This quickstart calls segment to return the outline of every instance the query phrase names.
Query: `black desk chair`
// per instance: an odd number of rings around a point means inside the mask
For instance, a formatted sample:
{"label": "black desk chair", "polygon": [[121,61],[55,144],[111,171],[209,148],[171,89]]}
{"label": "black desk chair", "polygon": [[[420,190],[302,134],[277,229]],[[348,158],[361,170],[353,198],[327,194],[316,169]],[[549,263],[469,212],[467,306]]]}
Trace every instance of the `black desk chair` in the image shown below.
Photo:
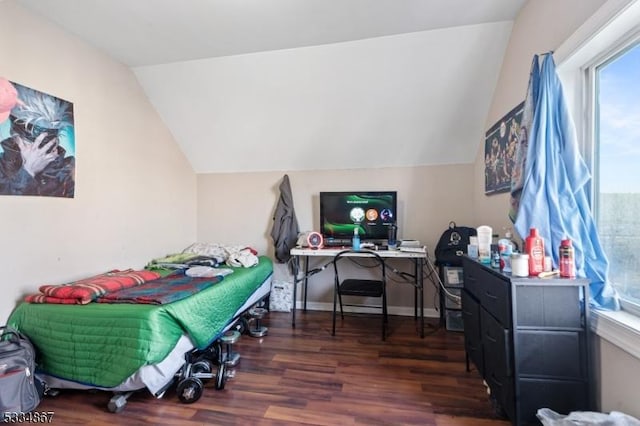
{"label": "black desk chair", "polygon": [[[386,339],[387,311],[386,282],[386,272],[384,260],[378,254],[373,251],[367,250],[344,250],[335,255],[333,262],[335,274],[334,285],[333,316],[333,326],[332,335],[335,335],[336,321],[336,304],[338,300],[340,305],[341,316],[344,320],[343,306],[378,308],[382,310],[382,340]],[[351,259],[357,259],[361,260],[366,259],[372,261],[373,265],[370,269],[380,274],[378,279],[357,279],[349,278],[341,280],[340,275],[340,270],[345,275],[343,266],[352,262],[343,262],[349,253],[357,253],[359,257],[351,257]],[[377,298],[381,298],[381,305],[354,304],[343,304],[342,296],[353,296]]]}

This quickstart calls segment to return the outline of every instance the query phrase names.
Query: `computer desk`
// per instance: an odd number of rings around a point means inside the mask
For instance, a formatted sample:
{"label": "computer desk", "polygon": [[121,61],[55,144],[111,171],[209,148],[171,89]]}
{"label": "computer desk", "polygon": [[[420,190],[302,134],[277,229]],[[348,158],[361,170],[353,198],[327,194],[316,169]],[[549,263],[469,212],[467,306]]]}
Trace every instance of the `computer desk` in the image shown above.
{"label": "computer desk", "polygon": [[[331,258],[349,247],[342,247],[340,248],[322,248],[318,249],[304,248],[295,248],[291,249],[290,253],[293,259],[293,269],[294,279],[293,294],[292,327],[295,328],[295,322],[297,299],[297,288],[299,283],[303,283],[302,290],[304,291],[303,298],[303,310],[306,311],[307,305],[307,287],[309,277],[318,271],[309,271],[309,258],[314,257],[322,257]],[[426,250],[423,246],[420,250],[412,251],[390,250],[371,250],[384,259],[406,259],[412,261],[414,266],[414,318],[419,319],[420,323],[420,337],[424,339],[424,278],[423,274],[427,256]],[[365,257],[358,253],[351,253],[346,256],[361,257]],[[304,274],[300,275],[302,261],[304,264]]]}

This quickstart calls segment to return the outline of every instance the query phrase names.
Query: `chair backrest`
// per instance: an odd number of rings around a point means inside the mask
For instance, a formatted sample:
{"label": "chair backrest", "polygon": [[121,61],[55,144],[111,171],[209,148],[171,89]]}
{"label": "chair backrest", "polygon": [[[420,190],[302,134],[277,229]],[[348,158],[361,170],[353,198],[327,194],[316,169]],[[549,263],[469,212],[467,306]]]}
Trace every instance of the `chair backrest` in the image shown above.
{"label": "chair backrest", "polygon": [[370,259],[374,262],[372,268],[380,268],[380,276],[371,278],[369,279],[380,280],[386,283],[386,268],[385,263],[382,257],[374,251],[370,250],[359,250],[347,249],[337,253],[334,257],[333,262],[336,280],[339,282],[339,269],[338,265],[346,258],[350,258],[355,261],[363,259]]}

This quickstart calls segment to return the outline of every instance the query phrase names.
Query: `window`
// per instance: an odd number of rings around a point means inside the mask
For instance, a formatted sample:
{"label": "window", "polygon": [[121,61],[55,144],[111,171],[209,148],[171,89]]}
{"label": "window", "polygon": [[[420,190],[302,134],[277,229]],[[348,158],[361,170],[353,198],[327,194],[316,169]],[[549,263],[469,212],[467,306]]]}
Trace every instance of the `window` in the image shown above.
{"label": "window", "polygon": [[[611,278],[615,281],[622,298],[622,311],[592,311],[592,326],[596,334],[640,360],[640,306],[637,299],[633,303],[632,288],[637,292],[640,285],[637,275],[631,279],[631,274],[638,269],[638,257],[635,253],[640,247],[638,239],[629,252],[621,248],[620,239],[637,237],[640,232],[639,222],[616,228],[615,224],[620,222],[626,217],[640,216],[639,206],[609,206],[607,215],[607,193],[617,192],[625,194],[632,194],[623,184],[640,181],[640,163],[637,151],[640,147],[640,135],[638,131],[638,118],[640,114],[640,65],[637,59],[640,36],[640,0],[617,0],[604,2],[598,11],[586,21],[584,25],[555,50],[554,55],[570,111],[575,123],[579,141],[582,145],[584,158],[591,167],[593,177],[591,193],[595,215],[602,242],[611,262]],[[635,66],[635,76],[625,82],[625,96],[616,98],[613,90],[620,85],[625,78],[618,68]],[[635,147],[635,168],[625,169],[621,160],[616,163],[616,156],[623,158],[616,145],[628,141],[624,158],[631,156]],[[623,262],[631,256],[636,256],[631,263]],[[627,116],[627,121],[618,119]],[[629,60],[635,55],[635,62]],[[636,186],[635,197],[639,194]],[[623,253],[616,252],[614,246]]]}
{"label": "window", "polygon": [[622,298],[623,308],[633,310],[640,316],[640,40],[636,38],[593,65],[587,75],[593,75],[593,149],[595,212],[602,244],[610,263],[610,279]]}

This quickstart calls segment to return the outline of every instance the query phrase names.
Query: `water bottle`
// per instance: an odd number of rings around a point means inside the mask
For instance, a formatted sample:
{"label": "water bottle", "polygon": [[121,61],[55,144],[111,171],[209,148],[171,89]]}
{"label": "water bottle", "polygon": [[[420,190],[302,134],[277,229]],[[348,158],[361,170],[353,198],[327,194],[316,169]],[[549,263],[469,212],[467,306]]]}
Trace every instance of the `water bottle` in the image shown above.
{"label": "water bottle", "polygon": [[397,227],[395,224],[391,224],[388,228],[388,242],[387,242],[389,251],[390,250],[395,250],[397,247]]}
{"label": "water bottle", "polygon": [[354,234],[352,240],[352,249],[357,251],[360,250],[360,238],[358,232],[358,227],[355,227],[354,230]]}

